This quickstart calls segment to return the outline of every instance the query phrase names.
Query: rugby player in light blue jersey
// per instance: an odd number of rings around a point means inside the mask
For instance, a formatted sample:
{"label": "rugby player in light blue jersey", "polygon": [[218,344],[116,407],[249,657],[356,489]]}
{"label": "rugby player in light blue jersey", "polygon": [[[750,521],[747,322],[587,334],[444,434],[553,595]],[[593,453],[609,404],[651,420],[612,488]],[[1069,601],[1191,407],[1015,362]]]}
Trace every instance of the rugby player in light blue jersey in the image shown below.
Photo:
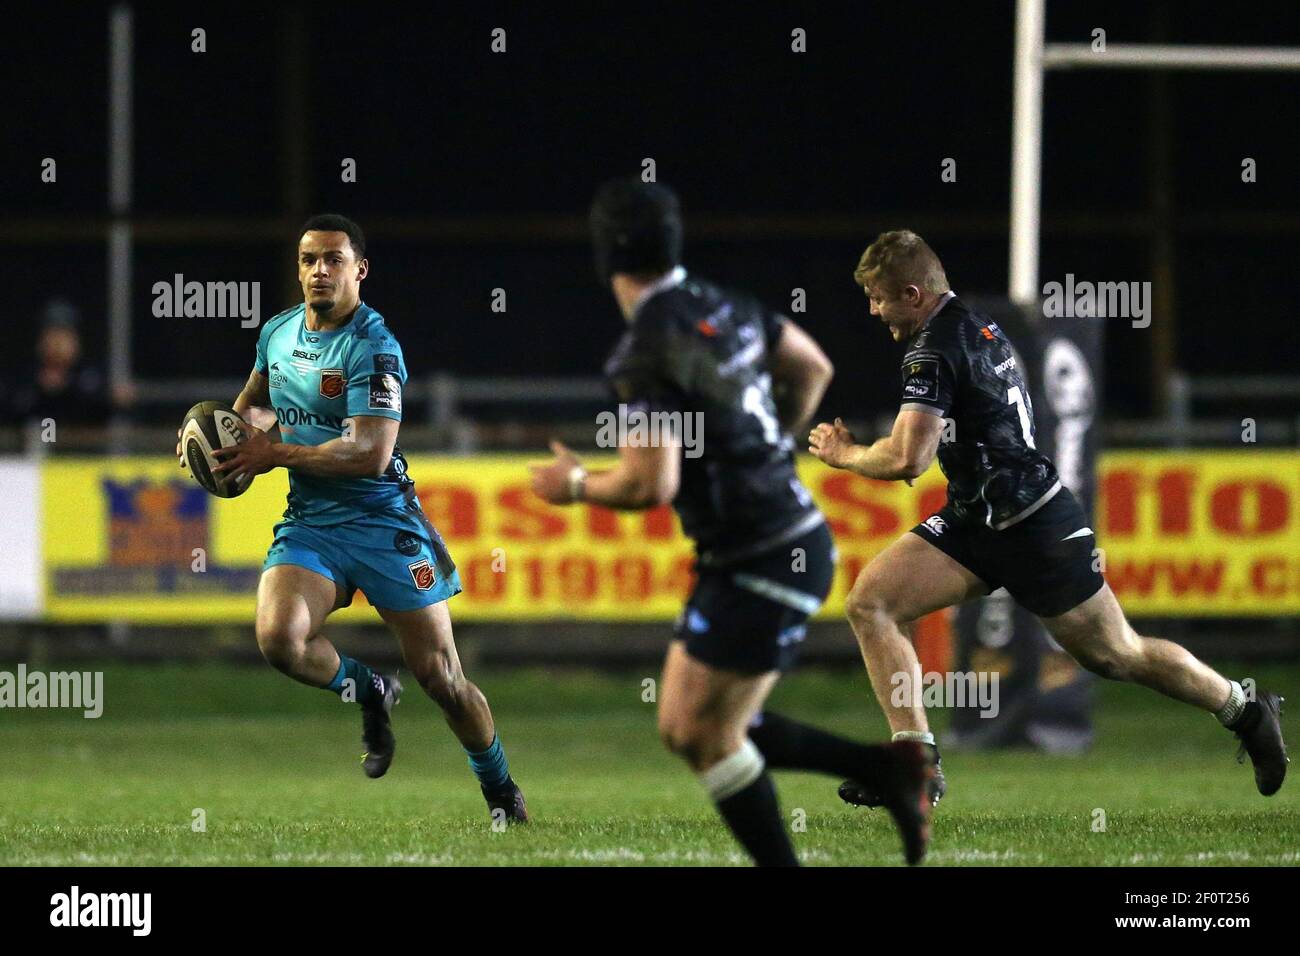
{"label": "rugby player in light blue jersey", "polygon": [[363,716],[364,770],[370,778],[384,775],[396,749],[389,716],[402,691],[399,681],[341,653],[319,631],[331,611],[348,605],[359,588],[399,640],[405,662],[428,695],[435,700],[467,753],[495,821],[527,822],[524,798],[511,776],[486,698],[461,670],[446,600],[462,590],[456,568],[441,538],[422,511],[397,440],[406,370],[401,348],[379,313],[360,300],[360,285],[368,271],[363,233],[356,224],[339,215],[320,215],[304,224],[298,245],[298,275],[305,302],[272,318],[260,328],[254,369],[233,407],[247,419],[269,405],[276,415],[268,430],[250,427],[248,440],[224,452],[218,471],[254,476],[282,466],[289,471],[288,507],[274,534],[258,587],[256,637],[266,659],[286,675],[360,703]]}

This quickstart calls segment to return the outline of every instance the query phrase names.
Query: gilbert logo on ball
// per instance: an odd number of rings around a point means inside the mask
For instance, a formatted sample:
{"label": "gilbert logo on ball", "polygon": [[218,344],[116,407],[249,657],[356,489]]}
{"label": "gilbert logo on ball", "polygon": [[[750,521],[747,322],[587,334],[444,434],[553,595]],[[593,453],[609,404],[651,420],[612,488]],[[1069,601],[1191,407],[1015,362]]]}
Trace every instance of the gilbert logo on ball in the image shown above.
{"label": "gilbert logo on ball", "polygon": [[213,454],[215,449],[235,446],[245,440],[243,430],[244,420],[228,404],[207,400],[194,405],[185,415],[181,429],[181,445],[184,465],[194,479],[211,494],[225,498],[235,497],[243,493],[251,483],[251,478],[246,475],[234,480],[213,470],[221,462]]}

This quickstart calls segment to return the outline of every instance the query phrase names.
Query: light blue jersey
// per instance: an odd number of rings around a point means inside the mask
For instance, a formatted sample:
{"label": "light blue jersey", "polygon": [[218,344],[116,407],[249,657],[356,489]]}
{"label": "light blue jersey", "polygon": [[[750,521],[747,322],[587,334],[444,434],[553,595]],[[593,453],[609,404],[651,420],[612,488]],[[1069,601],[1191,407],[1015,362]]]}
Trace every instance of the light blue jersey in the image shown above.
{"label": "light blue jersey", "polygon": [[[396,444],[386,472],[379,478],[328,478],[289,471],[290,489],[284,520],[276,526],[264,569],[286,564],[304,567],[335,582],[348,598],[359,588],[376,608],[405,611],[444,601],[462,590],[456,567],[441,537],[422,511],[401,450]],[[304,326],[304,304],[273,317],[262,328],[257,345],[256,371],[266,375],[283,442],[316,446],[343,435],[346,419],[374,415],[401,421],[401,390],[407,376],[401,350],[379,314],[362,303],[349,323],[336,331],[310,331]]]}
{"label": "light blue jersey", "polygon": [[[268,320],[261,330],[256,347],[256,370],[268,378],[270,395],[284,443],[316,446],[341,436],[348,417],[379,416],[401,421],[402,409],[401,391],[407,375],[400,346],[377,312],[362,302],[347,325],[332,331],[312,331],[305,327],[305,305],[299,305]],[[286,516],[313,526],[333,525],[402,504],[409,481],[406,462],[399,446],[395,446],[388,468],[379,478],[331,478],[309,475],[289,469],[290,491]]]}

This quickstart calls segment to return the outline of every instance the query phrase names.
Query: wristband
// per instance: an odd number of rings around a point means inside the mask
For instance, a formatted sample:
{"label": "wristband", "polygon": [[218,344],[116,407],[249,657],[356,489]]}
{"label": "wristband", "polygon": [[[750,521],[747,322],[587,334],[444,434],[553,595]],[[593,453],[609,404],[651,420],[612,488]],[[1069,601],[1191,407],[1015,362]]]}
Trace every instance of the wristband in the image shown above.
{"label": "wristband", "polygon": [[568,489],[570,500],[574,502],[582,501],[585,496],[585,483],[587,476],[587,470],[582,465],[575,465],[568,474]]}

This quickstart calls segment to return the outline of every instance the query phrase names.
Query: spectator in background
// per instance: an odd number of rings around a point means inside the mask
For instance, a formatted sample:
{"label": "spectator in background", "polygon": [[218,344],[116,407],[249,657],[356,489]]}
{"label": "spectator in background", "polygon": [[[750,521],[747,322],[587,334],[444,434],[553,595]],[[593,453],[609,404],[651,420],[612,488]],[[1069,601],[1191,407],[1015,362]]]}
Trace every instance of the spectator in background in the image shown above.
{"label": "spectator in background", "polygon": [[81,362],[80,311],[66,299],[56,298],[49,301],[44,310],[32,380],[17,387],[12,396],[9,416],[17,425],[49,418],[60,424],[96,426],[106,424],[115,408],[130,405],[133,397],[129,386],[111,391],[103,371]]}

